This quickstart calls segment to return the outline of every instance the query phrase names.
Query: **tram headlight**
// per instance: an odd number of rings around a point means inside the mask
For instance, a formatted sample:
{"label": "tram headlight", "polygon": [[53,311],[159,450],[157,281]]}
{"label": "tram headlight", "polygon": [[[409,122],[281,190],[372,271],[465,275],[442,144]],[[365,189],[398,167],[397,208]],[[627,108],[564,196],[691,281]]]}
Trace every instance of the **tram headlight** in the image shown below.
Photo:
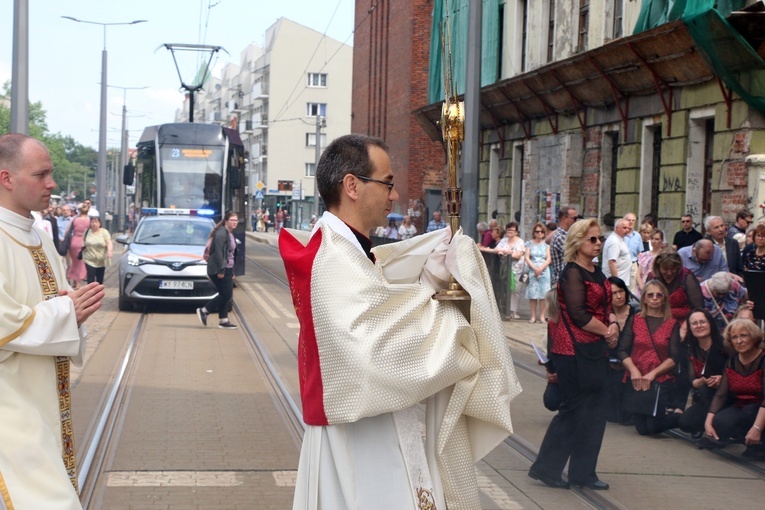
{"label": "tram headlight", "polygon": [[128,265],[135,266],[139,266],[144,264],[153,262],[153,260],[145,257],[142,257],[132,253],[129,253],[127,259]]}

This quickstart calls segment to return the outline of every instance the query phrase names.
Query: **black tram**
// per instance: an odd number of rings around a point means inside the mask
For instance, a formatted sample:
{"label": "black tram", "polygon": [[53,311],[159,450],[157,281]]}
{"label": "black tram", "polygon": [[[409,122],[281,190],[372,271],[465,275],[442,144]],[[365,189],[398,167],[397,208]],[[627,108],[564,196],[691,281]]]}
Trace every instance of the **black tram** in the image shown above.
{"label": "black tram", "polygon": [[146,127],[137,145],[136,165],[125,168],[124,182],[127,186],[135,183],[135,209],[137,214],[147,208],[178,209],[179,214],[185,213],[211,217],[216,223],[221,220],[224,213],[230,210],[238,213],[239,223],[234,233],[238,243],[235,274],[240,275],[244,273],[246,202],[244,180],[245,150],[238,131],[217,125],[196,123],[174,123]]}

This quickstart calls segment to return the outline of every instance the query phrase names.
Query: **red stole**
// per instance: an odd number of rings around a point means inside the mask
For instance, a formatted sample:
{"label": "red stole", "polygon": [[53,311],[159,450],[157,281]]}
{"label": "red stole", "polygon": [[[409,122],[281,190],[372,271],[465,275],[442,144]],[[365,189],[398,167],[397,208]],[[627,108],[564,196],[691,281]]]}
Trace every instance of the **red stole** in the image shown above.
{"label": "red stole", "polygon": [[[665,320],[652,336],[645,318],[639,314],[634,315],[633,330],[634,334],[632,351],[630,357],[642,375],[656,368],[665,360],[669,357],[669,343],[673,329],[676,323],[674,319]],[[660,383],[673,379],[673,376],[666,373],[656,377],[656,381]]]}

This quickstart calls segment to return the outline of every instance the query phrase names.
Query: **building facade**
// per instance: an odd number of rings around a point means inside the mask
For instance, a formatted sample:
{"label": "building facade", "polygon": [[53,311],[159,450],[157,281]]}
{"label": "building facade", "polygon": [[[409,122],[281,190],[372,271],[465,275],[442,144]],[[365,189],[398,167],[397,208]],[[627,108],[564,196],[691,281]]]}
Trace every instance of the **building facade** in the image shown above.
{"label": "building facade", "polygon": [[396,0],[381,2],[374,0],[357,0],[356,5],[353,59],[352,131],[380,137],[388,143],[399,200],[394,205],[394,212],[411,215],[418,232],[423,232],[429,217],[433,211],[442,209],[442,192],[445,180],[445,152],[440,140],[431,140],[421,127],[412,111],[427,103],[429,50],[433,2],[428,0]]}
{"label": "building facade", "polygon": [[[759,48],[761,28],[743,13],[712,14],[704,19],[719,41],[706,46],[692,26],[679,19],[655,24],[633,35],[634,28],[643,18],[641,2],[625,0],[483,0],[485,31],[487,15],[499,18],[498,33],[483,34],[484,44],[495,40],[497,59],[493,62],[484,59],[481,65],[496,66],[497,80],[481,87],[479,189],[464,192],[477,192],[481,220],[495,214],[500,221],[520,220],[524,237],[536,221],[553,221],[560,206],[573,205],[586,217],[596,217],[607,229],[626,212],[657,215],[660,227],[670,236],[680,228],[679,216],[690,212],[698,224],[706,214],[720,215],[730,223],[740,209],[748,208],[760,219],[765,187],[760,185],[765,149],[765,117],[733,90],[755,89],[761,61],[754,51],[745,51],[737,38]],[[419,110],[420,120],[433,141],[439,139],[440,104],[433,103]],[[451,2],[455,19],[467,15],[467,1]],[[736,84],[714,62],[737,66]],[[441,72],[431,66],[431,76]],[[737,8],[753,3],[740,1]]]}
{"label": "building facade", "polygon": [[[249,191],[254,198],[253,207],[268,208],[272,218],[277,208],[286,208],[292,217],[291,226],[307,226],[314,208],[317,122],[321,149],[334,139],[349,132],[351,127],[351,91],[352,47],[285,18],[280,18],[266,31],[264,47],[251,44],[241,52],[239,63],[226,63],[218,77],[208,80],[204,94],[198,96],[194,117],[238,129],[248,151]],[[182,112],[188,112],[188,104],[176,117],[179,122],[187,119]]]}

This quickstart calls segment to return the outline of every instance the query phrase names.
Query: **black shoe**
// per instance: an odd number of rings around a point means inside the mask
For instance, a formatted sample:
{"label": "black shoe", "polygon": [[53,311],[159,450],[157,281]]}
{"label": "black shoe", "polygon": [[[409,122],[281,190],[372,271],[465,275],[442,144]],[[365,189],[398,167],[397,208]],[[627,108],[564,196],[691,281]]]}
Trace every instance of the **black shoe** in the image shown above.
{"label": "black shoe", "polygon": [[197,308],[196,311],[197,317],[204,327],[205,326],[207,325],[207,320],[209,313],[205,313],[202,308]]}
{"label": "black shoe", "polygon": [[553,488],[570,489],[570,483],[566,482],[559,478],[558,479],[554,479],[546,477],[532,470],[529,470],[528,475],[533,479],[540,481],[546,485]]}
{"label": "black shoe", "polygon": [[592,490],[607,490],[610,488],[609,484],[600,480],[594,481],[596,482],[585,484],[581,484],[582,486]]}
{"label": "black shoe", "polygon": [[761,445],[756,445],[745,448],[747,449],[742,453],[743,457],[750,460],[761,461],[765,460],[765,448]]}
{"label": "black shoe", "polygon": [[230,330],[237,329],[236,325],[230,322],[222,322],[224,323],[219,323],[218,328],[223,329],[228,329]]}
{"label": "black shoe", "polygon": [[700,449],[717,449],[722,448],[726,446],[733,441],[722,439],[718,440],[705,436],[699,439],[696,443],[696,446]]}

